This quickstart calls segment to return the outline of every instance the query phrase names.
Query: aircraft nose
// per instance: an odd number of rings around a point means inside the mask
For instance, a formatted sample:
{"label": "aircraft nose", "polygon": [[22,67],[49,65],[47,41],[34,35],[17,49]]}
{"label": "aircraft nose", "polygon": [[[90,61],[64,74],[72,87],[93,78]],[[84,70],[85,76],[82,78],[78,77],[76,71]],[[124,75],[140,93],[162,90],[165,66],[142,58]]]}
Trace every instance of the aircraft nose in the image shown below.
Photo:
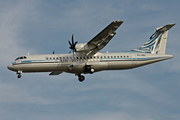
{"label": "aircraft nose", "polygon": [[13,66],[14,65],[10,64],[6,67],[10,70],[13,70]]}

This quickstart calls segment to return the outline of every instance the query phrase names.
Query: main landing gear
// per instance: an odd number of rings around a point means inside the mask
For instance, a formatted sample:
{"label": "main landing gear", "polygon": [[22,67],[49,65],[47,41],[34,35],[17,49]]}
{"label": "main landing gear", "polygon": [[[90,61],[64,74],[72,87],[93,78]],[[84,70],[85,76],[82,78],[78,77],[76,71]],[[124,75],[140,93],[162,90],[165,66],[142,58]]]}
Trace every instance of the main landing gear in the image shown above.
{"label": "main landing gear", "polygon": [[92,65],[85,65],[84,70],[84,72],[88,73],[93,74],[95,70],[94,69]]}
{"label": "main landing gear", "polygon": [[79,74],[78,76],[78,80],[81,82],[82,82],[86,79],[85,78],[83,75]]}
{"label": "main landing gear", "polygon": [[[92,74],[96,71],[95,70],[92,65],[85,65],[84,68],[84,73],[88,73]],[[75,74],[78,76],[78,80],[81,82],[82,82],[86,79],[85,78],[84,76],[80,74]]]}

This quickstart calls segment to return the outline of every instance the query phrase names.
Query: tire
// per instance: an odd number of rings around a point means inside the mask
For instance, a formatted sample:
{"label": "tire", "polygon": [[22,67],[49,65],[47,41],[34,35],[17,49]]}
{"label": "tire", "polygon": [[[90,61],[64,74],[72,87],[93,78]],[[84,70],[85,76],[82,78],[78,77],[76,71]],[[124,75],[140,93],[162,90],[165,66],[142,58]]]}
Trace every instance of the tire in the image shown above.
{"label": "tire", "polygon": [[20,74],[16,77],[21,78],[21,75]]}
{"label": "tire", "polygon": [[85,77],[81,75],[82,76],[78,76],[80,77],[78,78],[80,82],[83,82],[85,79]]}

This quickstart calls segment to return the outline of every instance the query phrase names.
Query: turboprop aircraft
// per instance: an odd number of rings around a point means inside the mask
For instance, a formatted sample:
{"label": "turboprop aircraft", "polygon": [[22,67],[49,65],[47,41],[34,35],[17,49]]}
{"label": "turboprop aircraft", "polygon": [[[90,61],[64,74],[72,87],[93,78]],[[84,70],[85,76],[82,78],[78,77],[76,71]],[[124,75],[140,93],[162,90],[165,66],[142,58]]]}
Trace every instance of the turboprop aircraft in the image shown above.
{"label": "turboprop aircraft", "polygon": [[124,22],[120,20],[118,21],[114,21],[111,23],[103,30],[87,43],[76,44],[79,42],[75,42],[72,34],[72,42],[68,41],[71,47],[69,47],[72,51],[72,53],[66,54],[54,54],[32,55],[23,55],[15,59],[15,61],[8,65],[8,69],[14,71],[18,74],[18,78],[21,78],[21,73],[38,72],[52,72],[48,75],[58,75],[64,72],[71,73],[77,75],[80,82],[84,81],[85,77],[81,74],[93,74],[93,73],[105,70],[119,70],[130,69],[157,62],[168,59],[173,58],[173,55],[165,55],[168,34],[168,30],[176,24],[169,24],[162,27],[156,28],[154,32],[148,41],[140,48],[131,50],[127,52],[115,53],[100,53],[99,51],[106,46],[111,39],[115,36],[117,28]]}

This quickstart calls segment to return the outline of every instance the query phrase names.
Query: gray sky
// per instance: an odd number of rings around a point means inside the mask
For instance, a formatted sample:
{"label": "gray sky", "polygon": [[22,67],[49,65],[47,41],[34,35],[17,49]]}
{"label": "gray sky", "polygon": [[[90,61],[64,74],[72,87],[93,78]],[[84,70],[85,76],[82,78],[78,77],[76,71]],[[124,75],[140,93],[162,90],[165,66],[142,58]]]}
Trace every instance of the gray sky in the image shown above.
{"label": "gray sky", "polygon": [[[179,13],[180,9],[180,2],[176,0],[125,0],[73,0],[75,1],[67,0],[62,1],[56,0],[0,0],[0,71],[0,119],[3,120],[55,120],[60,119],[67,120],[71,119],[76,120],[82,119],[89,120],[107,120],[111,119],[116,120],[138,120],[173,120],[180,119],[180,93],[179,95],[180,88],[179,73],[180,69],[179,56],[180,51],[179,46],[179,33],[180,29],[179,25],[180,17]],[[29,53],[32,54],[48,54],[55,50],[55,53],[69,53],[69,48],[68,39],[71,39],[71,35],[74,34],[74,38],[80,43],[85,43],[90,40],[110,23],[115,20],[123,20],[124,22],[119,28],[116,35],[111,41],[101,52],[116,52],[127,51],[142,46],[149,38],[157,27],[163,26],[170,23],[177,23],[169,32],[167,48],[167,54],[173,54],[174,58],[169,60],[156,63],[131,70],[120,71],[105,71],[86,76],[86,80],[81,83],[77,80],[77,77],[72,74],[64,73],[58,76],[51,77],[46,73],[23,74],[22,79],[17,79],[17,75],[7,69],[7,65],[11,63],[18,56]]]}

